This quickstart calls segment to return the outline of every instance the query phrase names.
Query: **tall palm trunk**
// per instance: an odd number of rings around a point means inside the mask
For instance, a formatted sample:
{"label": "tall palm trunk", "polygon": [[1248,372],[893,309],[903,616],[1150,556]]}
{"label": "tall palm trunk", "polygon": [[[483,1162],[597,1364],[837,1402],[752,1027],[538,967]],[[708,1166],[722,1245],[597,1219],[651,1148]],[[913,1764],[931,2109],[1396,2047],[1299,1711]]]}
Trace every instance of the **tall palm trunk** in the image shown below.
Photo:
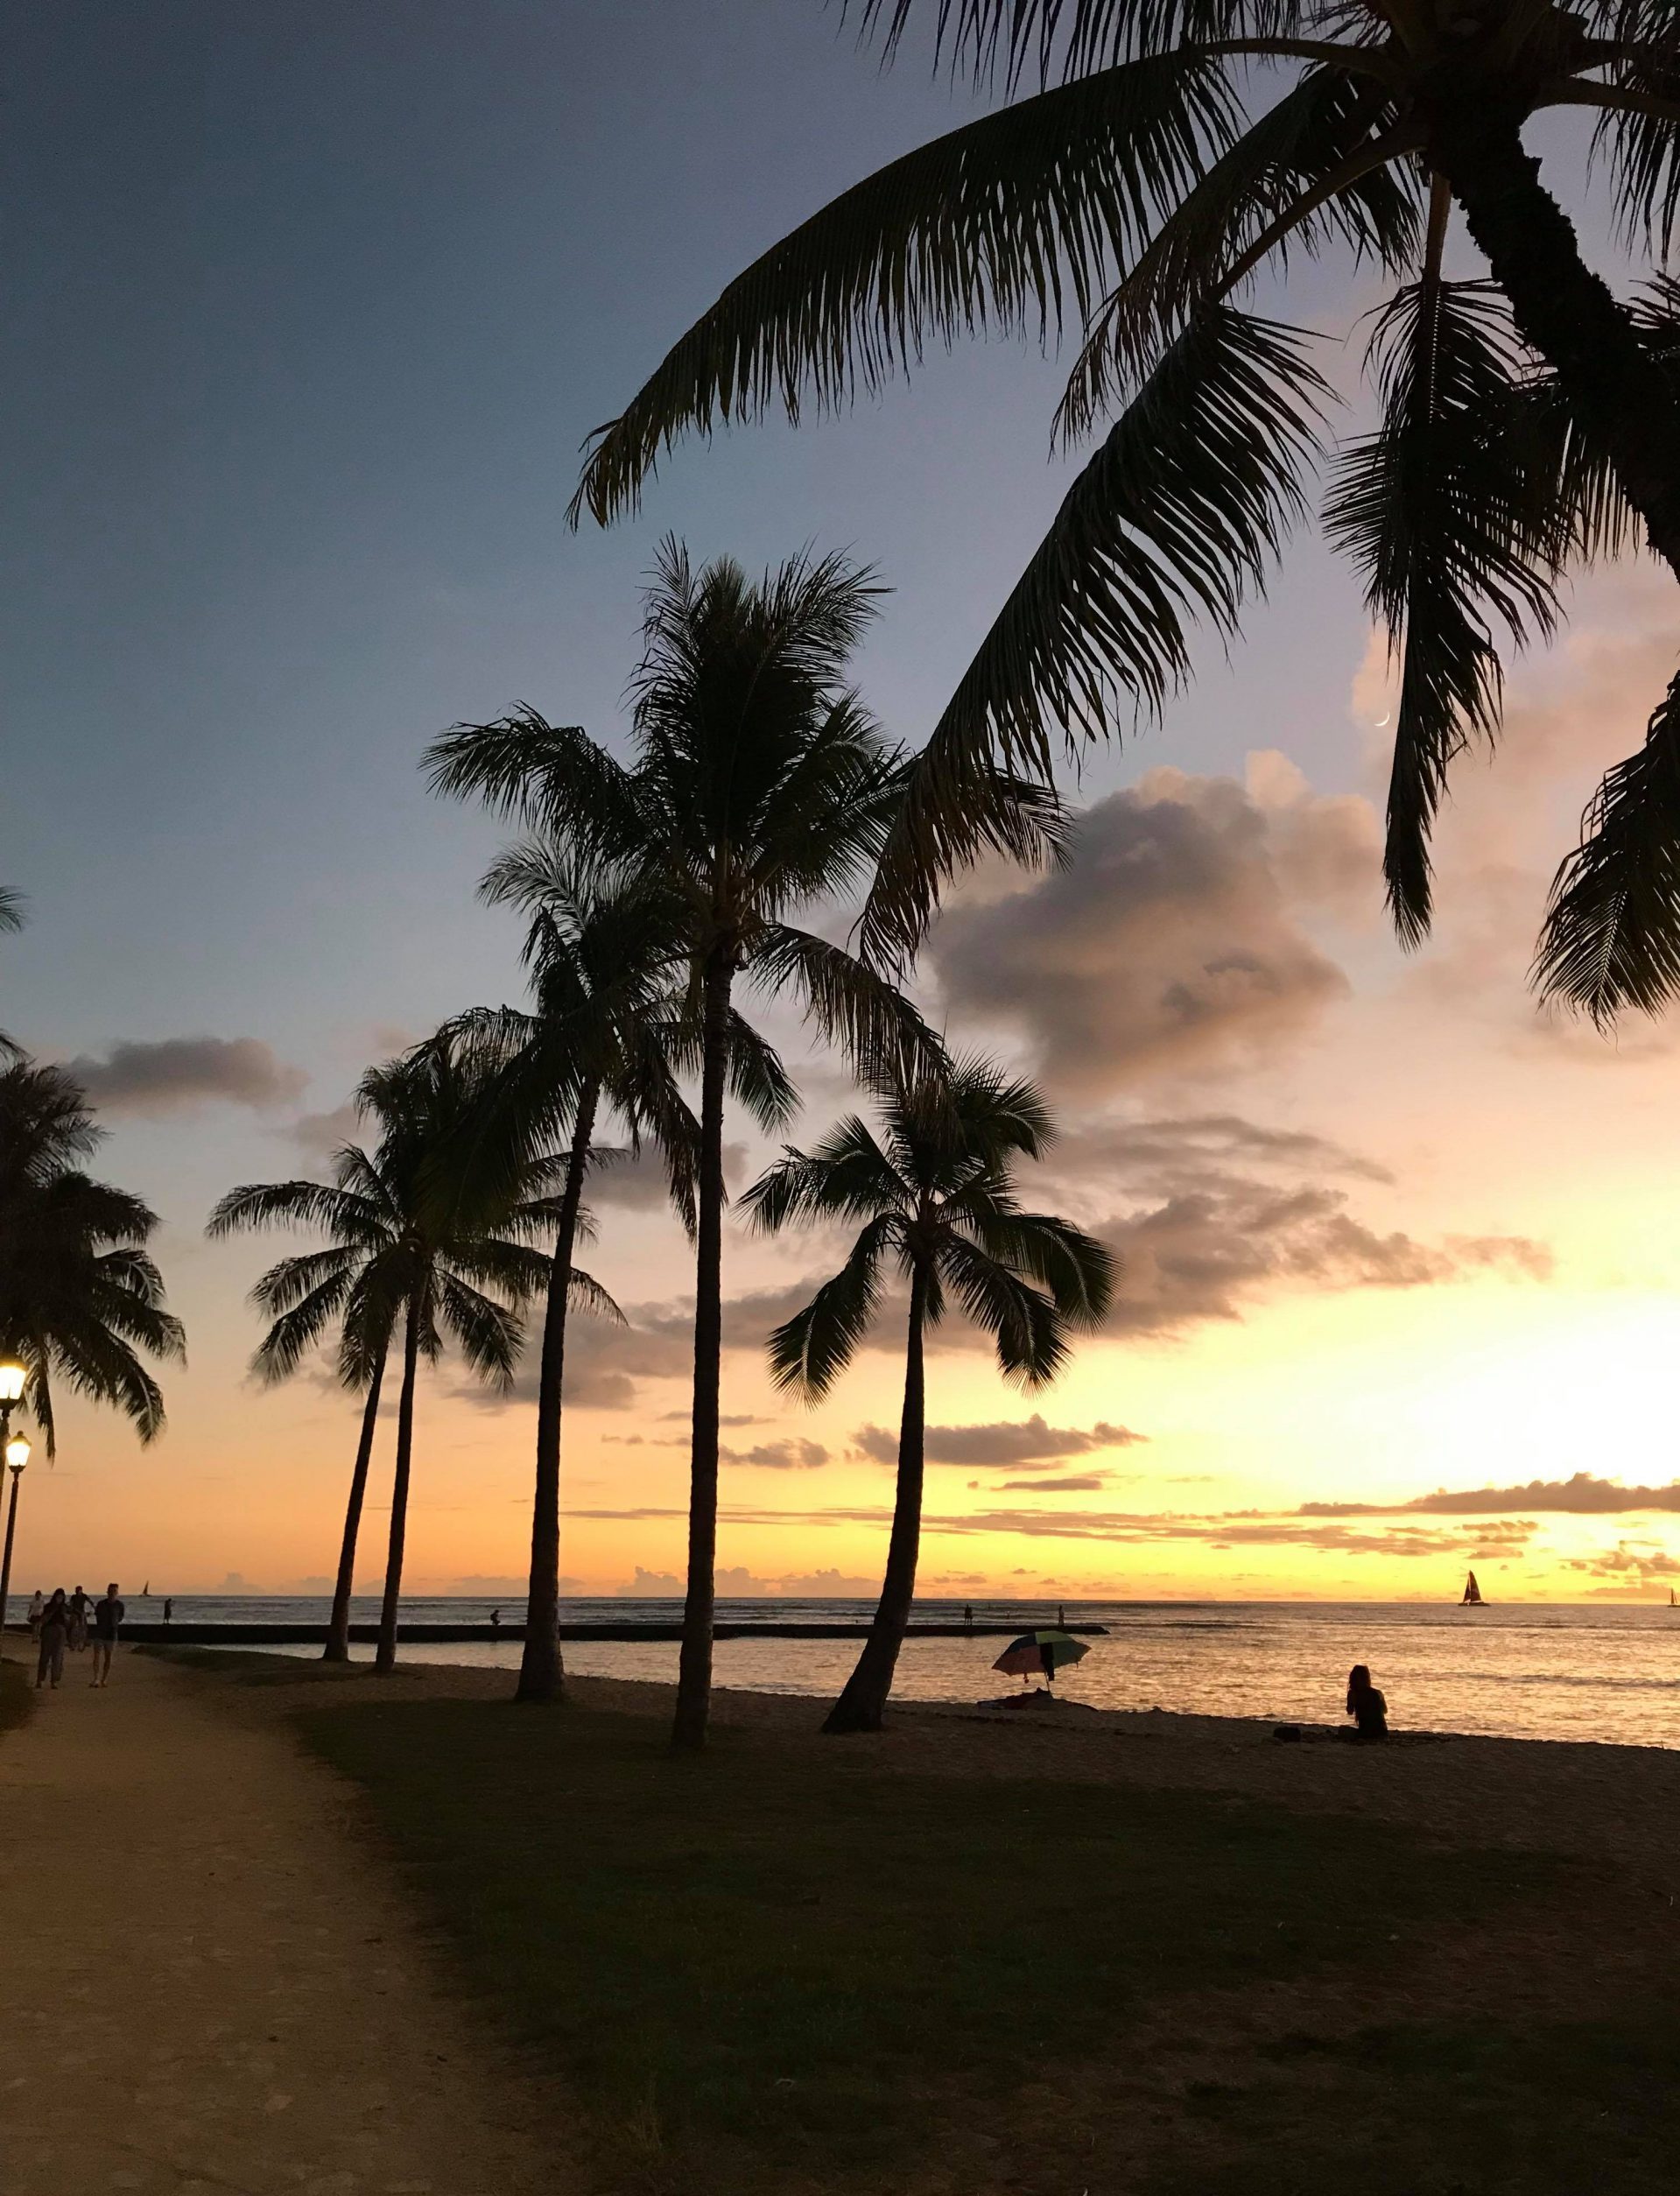
{"label": "tall palm trunk", "polygon": [[355,1562],[382,1388],[385,1358],[383,1350],[370,1379],[348,1501],[334,1592],[322,1660],[342,1664],[349,1660],[348,1632]]}
{"label": "tall palm trunk", "polygon": [[515,1699],[522,1702],[551,1702],[562,1696],[565,1675],[559,1638],[559,1510],[564,1367],[569,1293],[580,1209],[599,1095],[599,1080],[590,1078],[580,1089],[546,1300],[539,1379],[536,1468],[525,1637]]}
{"label": "tall palm trunk", "polygon": [[1487,259],[1522,336],[1553,366],[1575,406],[1608,450],[1625,495],[1644,520],[1653,547],[1680,575],[1680,407],[1665,376],[1641,343],[1629,314],[1581,258],[1574,227],[1538,179],[1540,165],[1522,145],[1520,116],[1501,114],[1481,99],[1449,97],[1430,115],[1430,156],[1465,212],[1469,232]]}
{"label": "tall palm trunk", "polygon": [[418,1282],[409,1298],[404,1334],[404,1369],[398,1411],[396,1460],[385,1580],[375,1669],[383,1675],[394,1670],[411,1456],[415,1390],[422,1307],[422,1290]]}
{"label": "tall palm trunk", "polygon": [[727,953],[714,948],[704,973],[702,1094],[697,1211],[696,1295],[691,1482],[686,1589],[672,1745],[678,1751],[698,1750],[705,1745],[712,1678],[721,1334],[721,1256],[723,1193],[722,1135],[733,961]]}
{"label": "tall palm trunk", "polygon": [[924,1337],[926,1297],[926,1270],[918,1261],[912,1277],[905,1380],[894,1514],[882,1588],[871,1629],[856,1666],[822,1728],[826,1734],[879,1731],[911,1611],[918,1558],[924,1469]]}

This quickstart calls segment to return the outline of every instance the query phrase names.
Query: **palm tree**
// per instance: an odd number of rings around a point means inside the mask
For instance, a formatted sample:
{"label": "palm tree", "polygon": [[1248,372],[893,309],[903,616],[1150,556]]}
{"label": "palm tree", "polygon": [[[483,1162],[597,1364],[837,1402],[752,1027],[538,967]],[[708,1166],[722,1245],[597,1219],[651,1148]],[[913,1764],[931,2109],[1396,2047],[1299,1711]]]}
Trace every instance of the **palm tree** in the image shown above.
{"label": "palm tree", "polygon": [[[278,1313],[271,1363],[286,1370],[334,1317],[342,1317],[340,1368],[348,1383],[369,1387],[352,1503],[358,1524],[384,1356],[401,1324],[403,1360],[390,1534],[376,1669],[387,1673],[395,1665],[418,1361],[437,1362],[447,1336],[457,1343],[473,1372],[504,1391],[511,1383],[524,1335],[516,1307],[546,1285],[549,1261],[531,1242],[552,1226],[558,1207],[549,1190],[558,1164],[550,1154],[523,1161],[512,1179],[481,1162],[471,1138],[483,1096],[483,1072],[464,1048],[442,1033],[400,1059],[368,1072],[358,1090],[358,1106],[382,1127],[373,1152],[346,1145],[338,1155],[332,1186],[303,1180],[236,1188],[220,1202],[209,1225],[212,1235],[274,1224],[309,1225],[332,1238],[332,1247],[278,1266],[257,1285],[260,1302]],[[348,1517],[339,1582],[348,1622],[347,1558],[354,1564],[354,1536]],[[586,1275],[576,1276],[580,1291],[594,1290]]]}
{"label": "palm tree", "polygon": [[[10,888],[0,887],[0,932],[16,933],[23,928],[25,920],[23,895]],[[0,1031],[0,1057],[11,1061],[20,1060],[23,1056],[21,1047],[4,1031]]]}
{"label": "palm tree", "polygon": [[0,1070],[0,1347],[27,1370],[25,1404],[42,1432],[49,1459],[56,1454],[53,1381],[125,1413],[146,1445],[164,1430],[162,1392],[137,1353],[185,1362],[182,1325],[165,1311],[163,1280],[146,1248],[159,1219],[138,1197],[92,1179],[80,1165],[103,1140],[80,1087],[64,1070],[19,1060]]}
{"label": "palm tree", "polygon": [[535,990],[534,1010],[468,1017],[473,1031],[498,1057],[488,1092],[485,1137],[512,1161],[560,1131],[569,1137],[545,1304],[539,1369],[531,1563],[524,1642],[516,1700],[552,1702],[563,1693],[564,1670],[559,1639],[561,1438],[566,1326],[587,1172],[603,1156],[593,1144],[599,1116],[609,1108],[625,1123],[634,1146],[650,1134],[666,1160],[675,1201],[692,1232],[692,1172],[699,1128],[677,1087],[671,1063],[680,1003],[671,997],[674,911],[662,892],[608,874],[592,879],[581,873],[564,848],[535,840],[506,852],[485,877],[482,897],[531,911],[524,953]]}
{"label": "palm tree", "polygon": [[323,1660],[348,1662],[350,1612],[356,1551],[391,1332],[390,1320],[369,1313],[386,1301],[370,1269],[393,1247],[388,1205],[356,1190],[352,1184],[379,1179],[379,1158],[348,1145],[334,1154],[332,1185],[299,1180],[239,1186],[220,1200],[206,1228],[212,1239],[275,1225],[303,1225],[330,1237],[329,1248],[282,1259],[263,1275],[251,1291],[251,1302],[273,1322],[253,1356],[252,1371],[267,1385],[288,1378],[334,1322],[338,1323],[337,1365],[342,1385],[364,1397]]}
{"label": "palm tree", "polygon": [[[1660,263],[1680,221],[1680,10],[1662,0],[862,0],[861,15],[894,46],[913,18],[932,13],[954,68],[1016,94],[1033,67],[1042,86],[891,164],[801,224],[728,286],[594,443],[574,504],[603,522],[635,504],[660,454],[679,434],[770,409],[840,406],[965,331],[1036,327],[1046,340],[1071,319],[1084,338],[1057,424],[1068,442],[1118,412],[957,688],[919,762],[868,908],[864,935],[879,950],[912,951],[945,876],[998,837],[991,767],[1046,778],[1058,732],[1073,743],[1161,707],[1188,673],[1192,617],[1231,631],[1303,509],[1329,396],[1302,335],[1233,303],[1254,276],[1336,245],[1400,284],[1378,340],[1382,428],[1346,452],[1330,517],[1402,661],[1384,873],[1401,936],[1415,943],[1430,921],[1428,835],[1451,764],[1498,727],[1502,648],[1551,626],[1562,567],[1639,538],[1680,572],[1680,289],[1662,279],[1630,306],[1590,271],[1521,134],[1529,118],[1552,108],[1591,112],[1615,215],[1633,245]],[[1644,748],[1607,776],[1555,885],[1536,973],[1542,989],[1606,1019],[1627,1004],[1655,1010],[1680,989],[1680,679],[1652,716]],[[1455,207],[1491,269],[1493,286],[1445,281],[1442,255]],[[1255,91],[1281,65],[1282,92],[1268,104]]]}
{"label": "palm tree", "polygon": [[823,1727],[830,1734],[879,1730],[911,1609],[918,1553],[924,1476],[924,1334],[945,1316],[948,1292],[975,1326],[992,1336],[1003,1375],[1030,1389],[1051,1381],[1065,1360],[1071,1331],[1097,1326],[1110,1303],[1114,1261],[1101,1243],[1061,1219],[1021,1209],[1011,1178],[1016,1158],[1042,1157],[1054,1134],[1040,1093],[987,1061],[972,1059],[880,1089],[882,1135],[856,1116],[841,1122],[810,1155],[791,1147],[744,1199],[760,1228],[773,1233],[803,1218],[863,1223],[844,1267],[770,1338],[770,1362],[777,1384],[820,1399],[860,1346],[881,1299],[883,1263],[892,1258],[909,1285],[907,1361],[894,1511],[885,1574],[877,1609],[857,1665]]}
{"label": "palm tree", "polygon": [[611,865],[663,897],[672,911],[671,956],[683,973],[685,1026],[701,1080],[695,1227],[697,1285],[687,1587],[673,1744],[681,1750],[704,1745],[711,1682],[721,1340],[722,1144],[727,1091],[769,1125],[788,1116],[793,1094],[779,1059],[744,1021],[734,1001],[742,979],[770,995],[790,989],[819,1025],[865,1064],[931,1044],[917,1014],[868,962],[789,919],[855,887],[878,856],[902,794],[903,769],[843,675],[875,609],[874,575],[840,557],[797,556],[753,584],[735,561],[721,558],[696,573],[675,541],[663,545],[647,598],[642,662],[632,683],[635,761],[623,767],[580,728],[554,727],[525,707],[494,724],[459,727],[434,745],[427,760],[436,790],[477,796],[568,847],[579,865]]}

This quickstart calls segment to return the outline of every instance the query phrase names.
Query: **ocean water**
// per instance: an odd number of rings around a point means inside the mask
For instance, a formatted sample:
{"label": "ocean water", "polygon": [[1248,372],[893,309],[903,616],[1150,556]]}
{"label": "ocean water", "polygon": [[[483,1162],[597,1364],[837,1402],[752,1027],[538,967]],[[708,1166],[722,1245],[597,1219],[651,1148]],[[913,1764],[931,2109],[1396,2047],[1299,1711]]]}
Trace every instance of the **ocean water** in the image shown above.
{"label": "ocean water", "polygon": [[[1097,1707],[1326,1721],[1339,1720],[1347,1669],[1356,1661],[1369,1664],[1395,1727],[1477,1734],[1671,1746],[1680,1744],[1680,1611],[1653,1604],[1487,1604],[1478,1609],[1416,1603],[1066,1601],[1066,1621],[1108,1627],[1081,1664],[1058,1679],[1058,1691]],[[855,1642],[747,1638],[717,1643],[715,1676],[721,1686],[821,1697],[838,1691],[856,1654]],[[904,1698],[966,1701],[994,1697],[1019,1685],[990,1670],[1003,1639],[910,1639],[899,1662],[897,1691]],[[580,1674],[674,1680],[678,1650],[675,1643],[566,1643],[566,1667]],[[175,1621],[326,1621],[326,1601],[174,1597]],[[870,1602],[763,1600],[719,1603],[720,1622],[868,1621]],[[569,1622],[677,1622],[679,1603],[624,1599],[567,1601]],[[416,1646],[416,1658],[512,1669],[520,1645],[510,1642]],[[484,1601],[414,1599],[404,1609],[413,1621],[482,1621],[493,1604]],[[975,1602],[977,1622],[1018,1622],[1023,1629],[1056,1622],[1053,1602]],[[961,1602],[918,1601],[916,1615],[925,1622],[960,1619]],[[130,1616],[157,1619],[162,1601],[129,1597]],[[376,1620],[377,1601],[358,1597],[356,1620]],[[517,1601],[500,1604],[508,1622],[524,1615]]]}

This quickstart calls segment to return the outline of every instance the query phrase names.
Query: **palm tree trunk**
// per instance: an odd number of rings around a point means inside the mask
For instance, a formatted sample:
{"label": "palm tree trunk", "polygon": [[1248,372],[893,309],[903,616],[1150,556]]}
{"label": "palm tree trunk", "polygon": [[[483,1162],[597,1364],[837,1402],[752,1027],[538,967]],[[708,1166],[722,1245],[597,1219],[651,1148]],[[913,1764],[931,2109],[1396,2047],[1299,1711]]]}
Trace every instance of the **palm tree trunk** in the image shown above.
{"label": "palm tree trunk", "polygon": [[704,974],[702,1087],[697,1221],[696,1296],[691,1480],[686,1588],[672,1746],[678,1751],[698,1751],[705,1745],[712,1677],[721,1336],[721,1244],[723,1196],[722,1130],[733,964],[727,954],[713,950]]}
{"label": "palm tree trunk", "polygon": [[1429,154],[1465,212],[1468,229],[1510,303],[1520,334],[1553,366],[1579,414],[1608,450],[1626,497],[1644,520],[1654,549],[1680,574],[1680,406],[1666,377],[1641,343],[1631,319],[1605,283],[1583,263],[1573,226],[1538,179],[1540,165],[1522,145],[1520,115],[1502,115],[1482,101],[1460,98],[1444,102],[1431,116]]}
{"label": "palm tree trunk", "polygon": [[869,1633],[855,1668],[822,1728],[830,1735],[879,1731],[911,1611],[918,1558],[924,1467],[924,1335],[926,1295],[926,1272],[918,1262],[912,1278],[904,1390],[894,1515],[882,1592]]}
{"label": "palm tree trunk", "polygon": [[397,1418],[397,1451],[385,1580],[375,1667],[379,1674],[388,1674],[395,1668],[397,1626],[411,1457],[415,1390],[421,1310],[421,1292],[418,1284],[410,1296],[405,1323],[404,1370]]}
{"label": "palm tree trunk", "polygon": [[536,1468],[525,1636],[515,1700],[521,1702],[552,1702],[563,1696],[563,1662],[558,1637],[560,1480],[564,1366],[569,1294],[580,1209],[598,1101],[599,1081],[589,1078],[580,1092],[546,1302],[539,1379]]}
{"label": "palm tree trunk", "polygon": [[384,1355],[383,1351],[371,1376],[347,1505],[336,1582],[322,1660],[346,1664],[349,1659],[348,1633],[355,1562],[384,1369]]}

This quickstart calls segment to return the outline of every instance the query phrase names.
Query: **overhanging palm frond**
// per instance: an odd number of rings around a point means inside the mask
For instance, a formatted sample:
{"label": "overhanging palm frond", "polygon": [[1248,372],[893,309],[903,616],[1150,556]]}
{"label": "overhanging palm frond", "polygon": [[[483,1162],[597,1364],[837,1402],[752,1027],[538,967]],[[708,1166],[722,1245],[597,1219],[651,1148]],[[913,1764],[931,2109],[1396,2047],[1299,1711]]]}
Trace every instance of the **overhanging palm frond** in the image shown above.
{"label": "overhanging palm frond", "polygon": [[1352,446],[1339,465],[1325,515],[1327,534],[1362,570],[1370,609],[1384,623],[1402,666],[1388,799],[1384,869],[1390,904],[1402,940],[1415,945],[1428,933],[1431,902],[1430,835],[1451,764],[1473,737],[1491,739],[1498,728],[1502,689],[1501,658],[1491,620],[1500,620],[1514,646],[1553,630],[1558,613],[1552,577],[1564,551],[1554,508],[1535,497],[1516,437],[1499,429],[1519,408],[1524,362],[1501,298],[1487,283],[1446,284],[1434,273],[1400,292],[1380,316],[1372,340],[1385,407],[1380,431]]}
{"label": "overhanging palm frond", "polygon": [[[1395,164],[1395,102],[1380,88],[1357,84],[1338,71],[1315,67],[1241,136],[1181,198],[1090,324],[1057,416],[1057,434],[1065,440],[1082,438],[1179,332],[1194,310],[1222,294],[1264,256],[1283,270],[1291,249],[1314,256],[1332,240],[1393,270],[1414,264],[1420,230],[1419,199],[1409,164]],[[1324,190],[1326,175],[1346,179],[1340,189]]]}
{"label": "overhanging palm frond", "polygon": [[615,862],[638,847],[640,820],[630,776],[580,727],[554,727],[528,705],[519,704],[503,719],[482,725],[458,724],[428,748],[423,764],[431,790],[442,794],[481,799],[494,812],[515,819],[571,846],[574,860]]}
{"label": "overhanging palm frond", "polygon": [[1187,621],[1199,615],[1228,633],[1248,594],[1262,589],[1271,563],[1304,505],[1303,481],[1318,452],[1318,427],[1332,393],[1307,357],[1301,333],[1220,305],[1198,316],[1166,354],[1069,490],[1051,529],[981,647],[911,772],[907,808],[883,853],[861,932],[868,951],[900,956],[917,945],[941,881],[970,856],[974,836],[964,815],[989,771],[1049,779],[1057,731],[1072,743],[1102,736],[1120,700],[1154,715],[1189,672]]}
{"label": "overhanging palm frond", "polygon": [[952,1233],[945,1242],[940,1261],[945,1276],[969,1318],[995,1341],[999,1368],[1007,1379],[1028,1390],[1052,1381],[1069,1355],[1065,1325],[1048,1293],[1023,1279],[979,1247]]}
{"label": "overhanging palm frond", "polygon": [[0,886],[0,931],[17,932],[24,926],[24,896],[14,890]]}
{"label": "overhanging palm frond", "polygon": [[862,0],[857,11],[867,31],[876,32],[890,55],[914,18],[931,22],[938,51],[956,70],[985,85],[1001,73],[1010,85],[1032,72],[1046,81],[1058,75],[1079,76],[1129,53],[1160,52],[1182,41],[1242,37],[1277,37],[1300,32],[1309,18],[1301,0]]}
{"label": "overhanging palm frond", "polygon": [[1650,723],[1643,749],[1608,771],[1583,820],[1582,843],[1557,870],[1534,974],[1542,998],[1584,1011],[1603,1028],[1627,1006],[1655,1015],[1680,994],[1680,676],[1676,676]]}
{"label": "overhanging palm frond", "polygon": [[1164,53],[1062,86],[984,116],[901,158],[843,194],[749,266],[679,341],[621,417],[598,432],[569,514],[574,524],[585,509],[601,524],[635,506],[660,456],[684,432],[708,433],[716,420],[754,419],[777,401],[795,420],[808,393],[820,410],[840,407],[914,365],[930,341],[948,344],[962,333],[1033,326],[1045,336],[1063,324],[1065,283],[1082,321],[1112,269],[1128,259],[1163,212],[1234,133],[1234,102],[1216,61]]}

